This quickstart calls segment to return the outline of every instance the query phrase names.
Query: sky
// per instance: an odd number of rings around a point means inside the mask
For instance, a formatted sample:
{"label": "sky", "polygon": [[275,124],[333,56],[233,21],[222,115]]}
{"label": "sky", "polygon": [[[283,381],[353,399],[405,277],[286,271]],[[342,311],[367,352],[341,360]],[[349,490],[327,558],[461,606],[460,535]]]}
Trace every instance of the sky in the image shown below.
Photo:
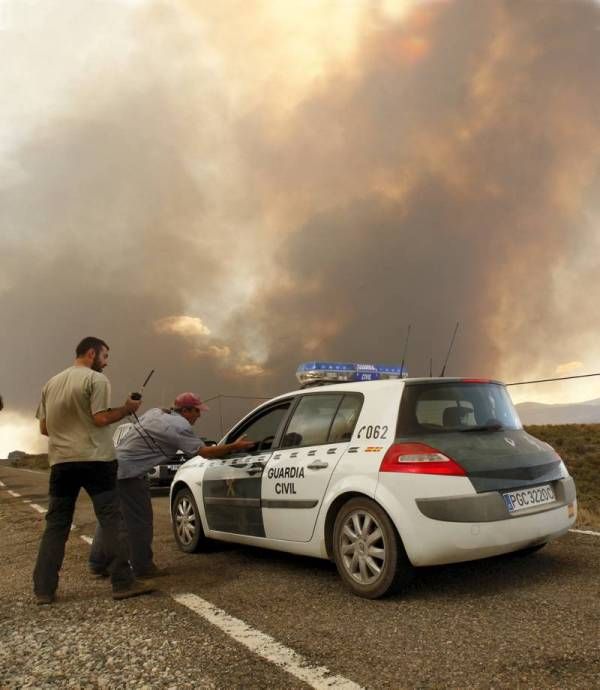
{"label": "sky", "polygon": [[[600,372],[600,346],[595,318],[600,291],[600,89],[600,4],[592,0],[252,0],[169,0],[0,0],[0,89],[5,96],[0,114],[0,390],[6,407],[0,415],[0,458],[13,449],[44,451],[33,417],[44,382],[72,362],[77,341],[92,334],[110,343],[109,375],[115,406],[155,368],[156,372],[145,393],[145,407],[169,404],[177,393],[191,389],[205,398],[224,395],[265,398],[296,387],[295,370],[300,361],[319,360],[399,363],[411,327],[406,362],[411,376],[440,372],[456,322],[461,323],[445,374],[497,378],[508,382]],[[600,377],[510,389],[514,400],[563,403],[600,398]],[[199,424],[198,431],[213,438],[255,403],[252,399],[220,398]]]}

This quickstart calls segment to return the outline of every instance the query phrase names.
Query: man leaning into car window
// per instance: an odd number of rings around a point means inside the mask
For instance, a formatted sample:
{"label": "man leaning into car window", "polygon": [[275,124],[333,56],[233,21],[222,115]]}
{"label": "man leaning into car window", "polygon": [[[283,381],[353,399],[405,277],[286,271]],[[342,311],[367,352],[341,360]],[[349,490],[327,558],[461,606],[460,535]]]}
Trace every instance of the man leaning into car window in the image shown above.
{"label": "man leaning into car window", "polygon": [[[118,463],[118,489],[122,513],[129,544],[131,564],[135,574],[140,579],[158,577],[169,573],[165,568],[160,568],[155,564],[152,550],[153,530],[153,514],[150,489],[146,474],[162,460],[174,458],[177,452],[181,451],[187,459],[199,455],[208,458],[221,458],[233,452],[246,450],[256,444],[242,437],[229,444],[208,446],[195,434],[192,427],[207,407],[195,393],[185,392],[176,397],[172,409],[153,408],[144,413],[117,442],[116,451]],[[102,528],[97,525],[89,559],[89,568],[95,577],[108,577],[107,562],[103,546],[104,538]]]}

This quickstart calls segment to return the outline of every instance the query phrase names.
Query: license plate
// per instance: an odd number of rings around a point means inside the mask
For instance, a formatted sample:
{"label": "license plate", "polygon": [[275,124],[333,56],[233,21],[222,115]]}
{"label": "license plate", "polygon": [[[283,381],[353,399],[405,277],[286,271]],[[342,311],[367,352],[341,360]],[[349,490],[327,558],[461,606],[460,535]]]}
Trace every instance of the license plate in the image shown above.
{"label": "license plate", "polygon": [[169,471],[171,471],[175,472],[179,469],[180,465],[168,465],[167,467]]}
{"label": "license plate", "polygon": [[553,488],[549,484],[540,486],[503,493],[503,498],[509,512],[512,513],[550,503],[556,501]]}

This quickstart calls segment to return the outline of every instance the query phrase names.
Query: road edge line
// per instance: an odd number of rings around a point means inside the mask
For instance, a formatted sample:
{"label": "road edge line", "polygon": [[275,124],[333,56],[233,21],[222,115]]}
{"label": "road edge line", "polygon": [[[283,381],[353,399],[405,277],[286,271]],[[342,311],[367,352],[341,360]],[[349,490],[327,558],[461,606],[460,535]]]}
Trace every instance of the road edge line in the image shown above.
{"label": "road edge line", "polygon": [[600,537],[600,532],[596,532],[591,530],[571,529],[569,529],[569,532],[588,535],[596,536]]}

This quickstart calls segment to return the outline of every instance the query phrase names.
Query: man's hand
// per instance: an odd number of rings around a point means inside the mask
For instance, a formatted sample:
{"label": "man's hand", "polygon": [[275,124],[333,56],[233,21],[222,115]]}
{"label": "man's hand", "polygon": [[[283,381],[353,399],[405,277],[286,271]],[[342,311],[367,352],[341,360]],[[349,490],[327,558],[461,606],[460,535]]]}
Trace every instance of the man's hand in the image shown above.
{"label": "man's hand", "polygon": [[142,403],[141,397],[138,399],[133,399],[130,395],[127,399],[124,405],[125,409],[127,409],[129,415],[130,414],[134,413],[138,410]]}
{"label": "man's hand", "polygon": [[233,443],[229,444],[230,452],[234,452],[239,451],[246,450],[256,445],[256,441],[247,440],[245,434],[234,441]]}
{"label": "man's hand", "polygon": [[242,436],[229,444],[210,446],[205,446],[199,449],[198,454],[203,457],[208,458],[222,458],[232,453],[251,449],[256,446],[256,441],[246,440],[246,436]]}
{"label": "man's hand", "polygon": [[93,423],[100,428],[120,421],[129,415],[136,412],[142,403],[142,399],[136,400],[129,396],[122,407],[107,410],[96,413],[92,415]]}

